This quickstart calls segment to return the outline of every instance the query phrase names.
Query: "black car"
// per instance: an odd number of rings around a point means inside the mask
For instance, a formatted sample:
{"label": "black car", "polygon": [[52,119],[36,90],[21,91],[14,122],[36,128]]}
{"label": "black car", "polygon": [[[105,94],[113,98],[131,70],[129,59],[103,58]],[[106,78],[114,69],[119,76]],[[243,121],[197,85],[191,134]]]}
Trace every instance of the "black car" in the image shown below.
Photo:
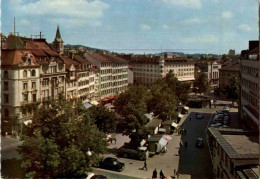
{"label": "black car", "polygon": [[199,148],[202,148],[204,144],[203,139],[201,138],[197,138],[197,140],[195,146]]}
{"label": "black car", "polygon": [[102,161],[100,166],[103,168],[111,170],[114,170],[120,172],[124,169],[125,165],[124,163],[120,162],[115,158],[109,157],[106,158]]}
{"label": "black car", "polygon": [[90,178],[92,179],[107,179],[107,177],[103,175],[94,175],[94,176]]}

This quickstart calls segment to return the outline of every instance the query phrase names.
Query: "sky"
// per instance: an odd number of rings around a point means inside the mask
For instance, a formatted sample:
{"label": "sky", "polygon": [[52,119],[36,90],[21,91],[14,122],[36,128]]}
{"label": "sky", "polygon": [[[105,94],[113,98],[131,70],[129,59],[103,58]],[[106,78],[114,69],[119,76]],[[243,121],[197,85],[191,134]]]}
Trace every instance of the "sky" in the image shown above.
{"label": "sky", "polygon": [[104,49],[121,53],[157,53],[163,51],[171,51],[189,53],[208,53],[221,54],[228,53],[229,49],[235,49],[238,54],[241,50],[248,49],[248,40],[258,40],[258,0],[2,0],[1,11],[1,30],[6,36],[13,32],[14,16],[16,19],[16,31],[22,36],[30,37],[37,34],[42,33],[50,44],[54,39],[57,27],[59,25],[62,38],[65,44],[84,45],[91,47]]}

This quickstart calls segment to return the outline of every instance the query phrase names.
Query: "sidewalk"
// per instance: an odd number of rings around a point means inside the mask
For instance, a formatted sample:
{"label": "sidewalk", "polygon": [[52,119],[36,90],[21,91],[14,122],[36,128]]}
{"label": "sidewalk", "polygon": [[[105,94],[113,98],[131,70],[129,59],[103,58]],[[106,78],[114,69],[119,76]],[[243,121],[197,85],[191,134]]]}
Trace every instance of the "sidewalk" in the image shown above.
{"label": "sidewalk", "polygon": [[16,151],[18,146],[22,144],[22,142],[18,139],[16,139],[11,136],[7,135],[8,136],[1,136],[1,161],[3,160],[15,158],[19,158],[20,157],[17,151]]}

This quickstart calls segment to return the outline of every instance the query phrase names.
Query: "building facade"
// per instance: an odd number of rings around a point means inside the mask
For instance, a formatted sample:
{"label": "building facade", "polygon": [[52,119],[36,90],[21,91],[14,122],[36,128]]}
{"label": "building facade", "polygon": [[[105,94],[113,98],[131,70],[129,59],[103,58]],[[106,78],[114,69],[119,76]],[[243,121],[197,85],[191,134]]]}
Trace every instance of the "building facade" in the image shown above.
{"label": "building facade", "polygon": [[232,65],[225,66],[219,69],[219,86],[220,92],[220,96],[223,100],[225,98],[224,89],[227,84],[228,84],[230,77],[235,76],[240,82],[240,63],[236,63],[234,64],[230,64]]}
{"label": "building facade", "polygon": [[[99,72],[98,76],[96,77],[97,83],[96,83],[96,87],[99,91],[99,96],[97,91],[96,95],[97,96],[104,101],[106,101],[107,100],[103,98],[111,97],[111,98],[126,90],[128,86],[128,62],[125,60],[111,55],[103,54],[97,54],[92,53],[94,54],[87,54],[86,56],[86,60],[90,62],[96,66]],[[97,86],[98,84],[99,86],[98,88]]]}
{"label": "building facade", "polygon": [[161,79],[165,77],[167,73],[171,71],[174,73],[175,77],[177,77],[179,81],[187,82],[191,82],[195,80],[194,75],[194,64],[193,60],[186,59],[181,57],[177,57],[171,56],[165,55],[167,56],[160,56],[152,57],[144,56],[133,58],[132,62],[131,60],[132,69],[134,77],[134,83],[139,84],[143,84],[149,86],[151,85],[159,79]]}
{"label": "building facade", "polygon": [[259,178],[259,136],[251,132],[245,131],[241,129],[234,129],[214,128],[210,127],[207,132],[207,136],[208,140],[210,153],[213,166],[213,170],[215,178],[228,179],[232,178],[236,179],[240,179],[249,178],[255,179]]}
{"label": "building facade", "polygon": [[195,65],[198,66],[201,71],[201,73],[205,73],[208,77],[208,82],[209,82],[211,86],[218,86],[219,84],[219,69],[220,69],[222,65],[216,61],[211,61],[207,62],[200,62]]}
{"label": "building facade", "polygon": [[240,100],[241,104],[240,109],[240,117],[245,128],[252,130],[259,131],[259,93],[259,45],[257,40],[257,42],[253,41],[249,41],[249,49],[246,54],[244,54],[241,58],[241,89]]}
{"label": "building facade", "polygon": [[66,73],[65,69],[65,65],[59,54],[52,49],[44,39],[32,39],[9,35],[7,41],[7,49],[2,49],[1,63],[2,61],[1,70],[3,75],[1,78],[2,88],[3,92],[1,98],[2,105],[1,106],[1,112],[3,120],[2,122],[3,132],[11,133],[17,136],[21,134],[24,127],[29,124],[33,114],[33,106],[52,98],[57,98],[59,93],[65,93],[65,77]]}

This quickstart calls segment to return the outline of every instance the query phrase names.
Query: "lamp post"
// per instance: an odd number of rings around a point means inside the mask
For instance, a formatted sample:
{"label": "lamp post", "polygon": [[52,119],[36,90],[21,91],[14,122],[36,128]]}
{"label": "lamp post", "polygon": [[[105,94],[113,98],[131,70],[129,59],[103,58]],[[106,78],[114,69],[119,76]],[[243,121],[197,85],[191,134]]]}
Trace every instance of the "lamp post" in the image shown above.
{"label": "lamp post", "polygon": [[92,156],[92,153],[88,147],[88,151],[86,153],[87,156],[90,157]]}

